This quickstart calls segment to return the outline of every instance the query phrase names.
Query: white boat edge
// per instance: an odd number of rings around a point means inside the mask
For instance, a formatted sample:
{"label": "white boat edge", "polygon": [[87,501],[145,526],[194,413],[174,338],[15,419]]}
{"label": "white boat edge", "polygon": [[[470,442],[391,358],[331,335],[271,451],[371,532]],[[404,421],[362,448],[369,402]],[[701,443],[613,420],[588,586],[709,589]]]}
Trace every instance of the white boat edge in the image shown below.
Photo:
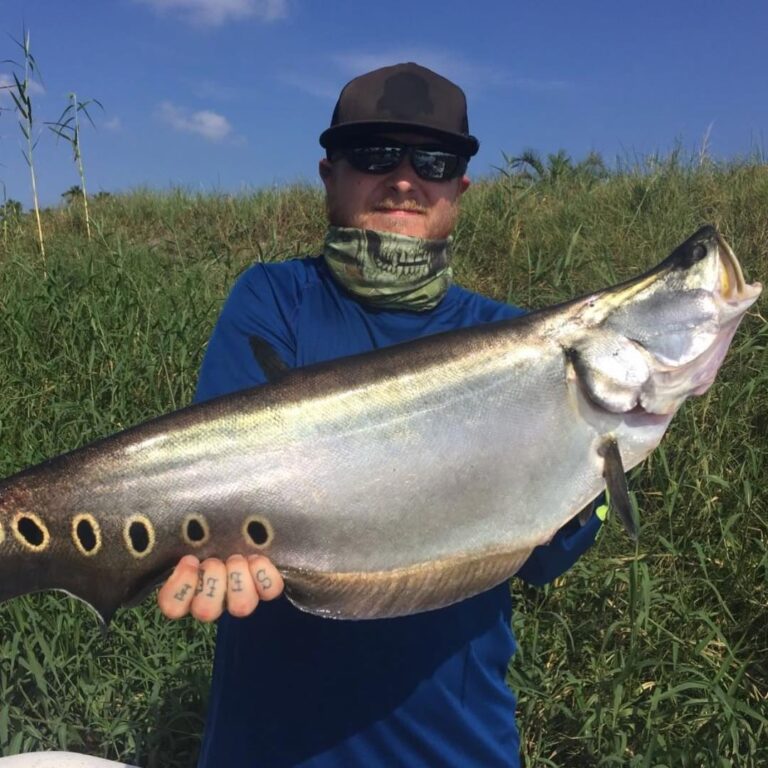
{"label": "white boat edge", "polygon": [[58,752],[39,752],[15,755],[0,758],[0,768],[138,768],[135,766],[78,753],[56,751]]}

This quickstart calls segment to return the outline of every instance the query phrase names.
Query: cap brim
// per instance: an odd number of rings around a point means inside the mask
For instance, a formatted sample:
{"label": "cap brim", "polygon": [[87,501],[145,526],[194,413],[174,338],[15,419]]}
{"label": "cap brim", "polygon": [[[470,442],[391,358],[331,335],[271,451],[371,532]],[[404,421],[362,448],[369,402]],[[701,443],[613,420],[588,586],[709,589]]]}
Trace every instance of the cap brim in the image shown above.
{"label": "cap brim", "polygon": [[391,121],[358,121],[330,127],[319,136],[319,144],[326,149],[333,149],[342,146],[349,141],[386,132],[403,132],[414,133],[438,139],[458,154],[467,157],[473,157],[479,150],[479,141],[472,135],[449,132],[419,123],[415,123]]}

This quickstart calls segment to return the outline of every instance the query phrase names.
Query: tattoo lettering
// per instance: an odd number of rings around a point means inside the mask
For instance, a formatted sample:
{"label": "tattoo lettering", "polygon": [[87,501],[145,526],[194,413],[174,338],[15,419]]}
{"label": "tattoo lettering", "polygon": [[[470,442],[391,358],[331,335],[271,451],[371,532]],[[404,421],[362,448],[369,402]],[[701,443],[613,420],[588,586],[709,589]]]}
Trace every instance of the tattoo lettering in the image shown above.
{"label": "tattoo lettering", "polygon": [[203,581],[204,579],[204,571],[202,568],[198,568],[198,574],[197,585],[195,591],[195,595],[199,594],[203,591],[204,585]]}
{"label": "tattoo lettering", "polygon": [[265,569],[259,569],[256,574],[257,580],[261,586],[265,589],[270,589],[272,585],[272,581],[267,575]]}
{"label": "tattoo lettering", "polygon": [[179,590],[174,594],[174,599],[178,601],[183,601],[188,593],[192,588],[192,584],[183,584]]}
{"label": "tattoo lettering", "polygon": [[215,596],[215,587],[219,579],[215,577],[208,577],[205,581],[206,587],[208,587],[209,591],[205,593],[206,597],[210,597],[211,598]]}
{"label": "tattoo lettering", "polygon": [[242,573],[239,571],[235,571],[230,574],[230,579],[232,582],[231,592],[238,592],[243,591],[242,580]]}

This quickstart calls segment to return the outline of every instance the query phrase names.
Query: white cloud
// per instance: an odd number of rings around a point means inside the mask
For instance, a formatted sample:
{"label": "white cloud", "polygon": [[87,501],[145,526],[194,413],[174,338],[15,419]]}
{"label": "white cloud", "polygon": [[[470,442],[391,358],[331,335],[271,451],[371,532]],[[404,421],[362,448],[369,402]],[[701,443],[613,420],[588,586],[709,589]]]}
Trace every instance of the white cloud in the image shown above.
{"label": "white cloud", "polygon": [[465,90],[476,90],[490,88],[507,88],[525,90],[555,90],[567,87],[568,83],[562,80],[546,79],[519,76],[499,67],[469,61],[458,56],[452,51],[429,50],[421,48],[402,48],[376,53],[353,51],[333,55],[332,60],[336,66],[350,78],[375,69],[397,63],[412,61],[435,71],[459,84]]}
{"label": "white cloud", "polygon": [[[7,98],[10,100],[9,89],[15,89],[15,84],[12,76],[7,73],[0,73],[0,99]],[[41,84],[34,80],[29,80],[28,87],[29,95],[36,96],[45,95],[45,90]]]}
{"label": "white cloud", "polygon": [[103,123],[103,127],[108,130],[116,132],[122,130],[122,125],[121,121],[119,117],[114,117],[107,120]]}
{"label": "white cloud", "polygon": [[162,120],[178,131],[196,134],[212,141],[220,141],[228,137],[232,132],[232,127],[226,117],[209,110],[204,110],[193,112],[177,106],[165,100],[159,107],[159,115]]}
{"label": "white cloud", "polygon": [[317,76],[310,73],[302,73],[291,71],[285,71],[277,74],[277,79],[288,85],[318,98],[335,101],[338,96],[341,87],[344,83],[339,84],[336,80],[328,77]]}
{"label": "white cloud", "polygon": [[204,79],[193,81],[188,80],[189,86],[193,94],[200,100],[211,100],[221,102],[228,102],[242,100],[244,93],[242,88],[210,79]]}
{"label": "white cloud", "polygon": [[561,80],[521,77],[499,67],[469,61],[458,56],[453,52],[404,47],[380,52],[350,51],[330,55],[329,60],[336,75],[328,69],[324,72],[301,72],[294,70],[279,72],[276,77],[283,83],[321,99],[335,101],[342,87],[354,77],[379,68],[403,62],[414,61],[439,73],[458,84],[468,93],[473,94],[490,89],[540,91],[560,90],[571,86],[568,82]]}
{"label": "white cloud", "polygon": [[287,16],[289,0],[135,0],[161,13],[176,13],[186,21],[205,26],[219,26],[228,22],[252,18],[266,22],[276,21]]}
{"label": "white cloud", "polygon": [[0,96],[7,95],[7,89],[13,85],[13,81],[10,75],[4,73],[0,73]]}

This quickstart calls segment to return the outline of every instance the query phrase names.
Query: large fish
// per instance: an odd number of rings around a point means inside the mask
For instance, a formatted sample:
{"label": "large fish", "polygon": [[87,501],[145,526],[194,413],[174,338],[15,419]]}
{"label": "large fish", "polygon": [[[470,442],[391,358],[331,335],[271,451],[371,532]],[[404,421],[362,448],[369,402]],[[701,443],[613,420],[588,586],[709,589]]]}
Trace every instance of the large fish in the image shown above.
{"label": "large fish", "polygon": [[760,284],[747,284],[732,250],[713,227],[704,227],[647,274],[603,291],[516,319],[438,335],[378,351],[279,374],[270,384],[177,411],[31,468],[0,483],[0,600],[37,590],[62,589],[84,600],[107,622],[116,609],[158,583],[184,553],[223,557],[236,553],[268,553],[284,575],[288,597],[303,610],[338,618],[389,617],[437,608],[488,589],[515,574],[536,546],[544,543],[608,485],[631,530],[623,472],[642,461],[660,441],[675,411],[689,395],[702,394],[712,383],[741,318],[760,293]]}

